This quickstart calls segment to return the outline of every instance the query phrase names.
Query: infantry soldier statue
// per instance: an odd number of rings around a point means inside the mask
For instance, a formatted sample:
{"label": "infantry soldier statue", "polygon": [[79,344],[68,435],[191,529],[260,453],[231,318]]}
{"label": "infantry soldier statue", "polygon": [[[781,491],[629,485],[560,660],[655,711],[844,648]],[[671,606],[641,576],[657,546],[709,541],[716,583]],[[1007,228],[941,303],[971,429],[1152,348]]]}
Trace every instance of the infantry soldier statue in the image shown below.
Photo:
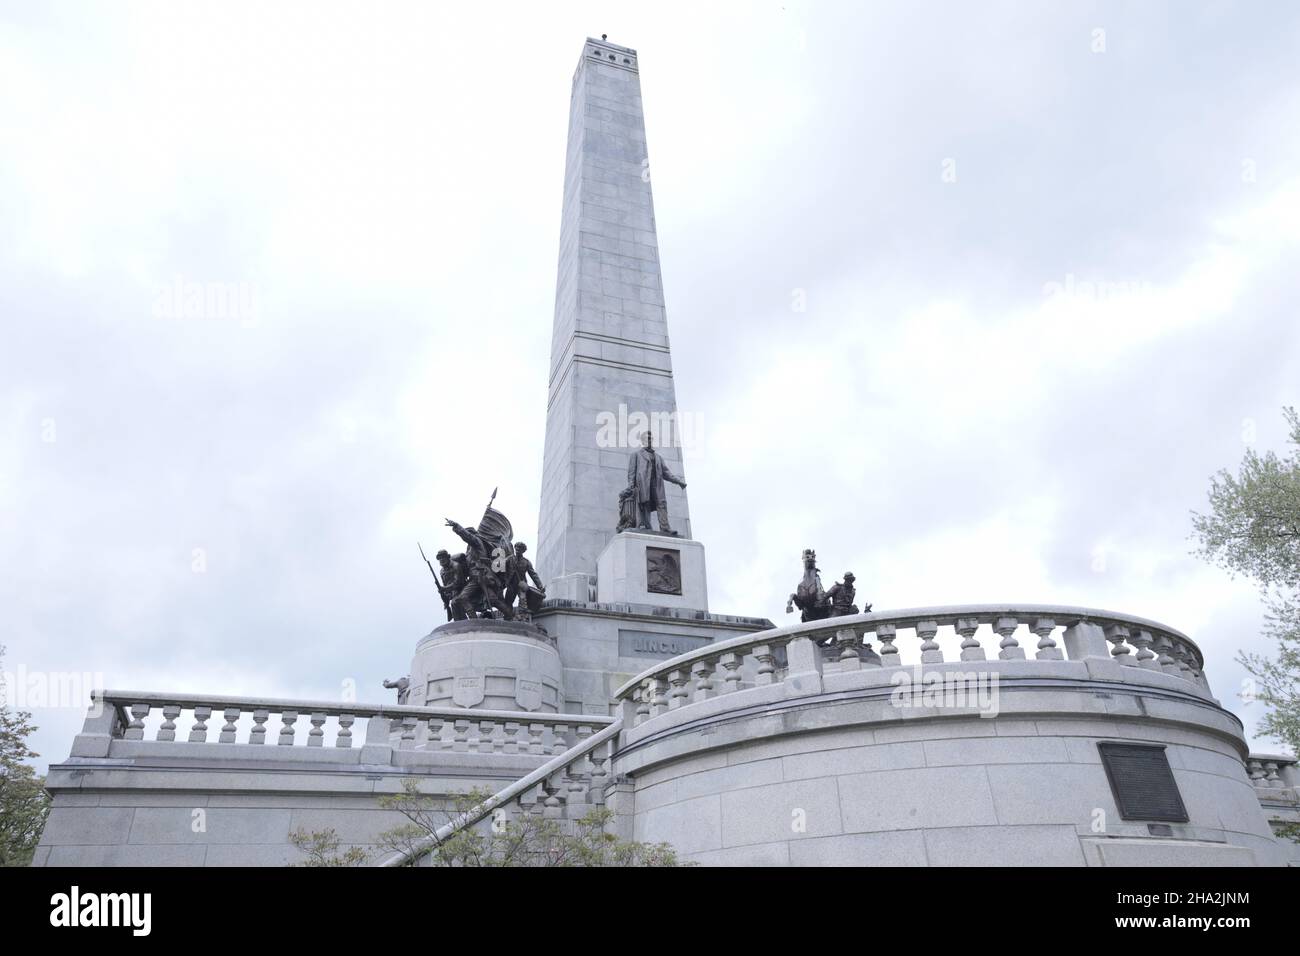
{"label": "infantry soldier statue", "polygon": [[451,603],[466,585],[467,575],[464,554],[458,554],[454,560],[445,549],[440,549],[435,556],[442,572],[441,583],[438,589],[448,614],[448,620],[458,620],[466,618],[466,612],[457,604]]}
{"label": "infantry soldier statue", "polygon": [[628,472],[628,488],[633,492],[630,503],[634,504],[638,518],[637,530],[651,530],[649,517],[652,512],[657,513],[658,531],[665,534],[677,534],[670,526],[666,501],[665,482],[675,483],[684,490],[687,486],[684,480],[672,473],[662,456],[654,449],[651,431],[647,431],[641,434],[642,447],[629,457]]}
{"label": "infantry soldier statue", "polygon": [[[524,620],[531,620],[531,613],[540,607],[540,602],[545,594],[545,589],[530,560],[524,556],[528,546],[522,541],[514,544],[514,554],[508,561],[507,570],[508,582],[505,594],[506,604],[513,604],[517,595],[519,601],[515,616]],[[535,587],[529,588],[529,577],[532,581]]]}

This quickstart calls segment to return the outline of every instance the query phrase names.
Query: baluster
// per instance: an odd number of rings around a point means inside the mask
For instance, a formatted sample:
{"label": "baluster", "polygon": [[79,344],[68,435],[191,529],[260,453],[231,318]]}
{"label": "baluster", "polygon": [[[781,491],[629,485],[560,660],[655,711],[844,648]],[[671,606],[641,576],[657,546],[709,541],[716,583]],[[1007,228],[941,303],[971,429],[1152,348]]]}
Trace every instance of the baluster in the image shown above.
{"label": "baluster", "polygon": [[766,686],[775,683],[775,654],[771,645],[762,644],[754,647],[752,652],[753,656],[758,663],[755,682],[757,686]]}
{"label": "baluster", "polygon": [[293,710],[288,710],[281,713],[282,727],[279,734],[278,745],[290,746],[294,744],[294,738],[295,730],[294,725],[298,717],[298,712]]}
{"label": "baluster", "polygon": [[1159,665],[1155,655],[1152,651],[1151,646],[1153,639],[1150,632],[1139,628],[1131,635],[1129,643],[1136,647],[1135,662],[1138,666],[1148,669],[1157,669]]}
{"label": "baluster", "polygon": [[213,709],[209,706],[196,706],[193,710],[195,721],[192,725],[188,741],[201,743],[206,742],[207,734],[207,726],[206,722],[211,715]]}
{"label": "baluster", "polygon": [[1178,665],[1178,676],[1190,681],[1194,679],[1194,670],[1188,661],[1190,656],[1186,647],[1181,641],[1174,641],[1173,646],[1172,654]]}
{"label": "baluster", "polygon": [[507,721],[504,726],[505,741],[504,752],[508,754],[517,754],[521,752],[518,736],[521,726],[518,721]]}
{"label": "baluster", "polygon": [[575,761],[566,770],[567,795],[566,802],[567,807],[580,807],[586,804],[589,790],[588,774],[579,765],[582,761]]}
{"label": "baluster", "polygon": [[551,819],[563,817],[563,797],[566,792],[562,778],[563,770],[547,777],[541,784],[543,790],[546,795],[544,802],[544,816]]}
{"label": "baluster", "polygon": [[454,719],[453,728],[453,741],[452,748],[453,752],[464,753],[469,751],[469,739],[470,721],[462,718]]}
{"label": "baluster", "polygon": [[241,715],[242,711],[240,708],[229,707],[224,709],[223,716],[225,723],[220,731],[219,740],[220,743],[234,743],[236,739],[237,728],[236,723]]}
{"label": "baluster", "polygon": [[182,708],[178,705],[163,705],[162,710],[164,721],[160,727],[156,739],[160,741],[174,741],[176,732],[176,720],[180,715]]}
{"label": "baluster", "polygon": [[1280,776],[1278,763],[1274,761],[1270,761],[1265,763],[1264,767],[1265,771],[1265,785],[1269,787],[1283,787],[1284,783]]}
{"label": "baluster", "polygon": [[722,689],[723,694],[731,693],[740,689],[741,683],[741,674],[740,670],[744,654],[735,652],[727,652],[720,657],[719,662],[725,671]]}
{"label": "baluster", "polygon": [[1158,634],[1154,641],[1154,648],[1160,668],[1164,672],[1174,674],[1179,673],[1180,669],[1172,654],[1172,640],[1168,635]]}
{"label": "baluster", "polygon": [[352,744],[352,732],[351,728],[355,721],[355,715],[345,713],[339,715],[337,719],[338,725],[338,731],[335,744],[336,748],[351,748]]}
{"label": "baluster", "polygon": [[1063,654],[1052,635],[1056,626],[1055,619],[1041,618],[1035,620],[1031,628],[1032,632],[1038,637],[1036,659],[1041,660],[1063,660]]}
{"label": "baluster", "polygon": [[1027,659],[1025,653],[1014,634],[1019,624],[1018,619],[1013,617],[999,617],[992,628],[1001,637],[999,656],[999,660],[1022,660]]}
{"label": "baluster", "polygon": [[1112,657],[1120,664],[1130,666],[1136,665],[1136,661],[1132,657],[1130,649],[1125,643],[1130,636],[1130,629],[1124,625],[1116,624],[1111,624],[1104,629],[1105,637],[1113,646],[1111,653]]}
{"label": "baluster", "polygon": [[418,721],[416,717],[411,715],[404,715],[397,719],[401,728],[398,749],[403,750],[413,749],[415,745],[418,726]]}
{"label": "baluster", "polygon": [[535,817],[541,814],[541,809],[540,802],[538,798],[539,791],[539,787],[532,787],[520,794],[517,800],[521,816],[528,816]]}
{"label": "baluster", "polygon": [[123,734],[123,739],[132,740],[143,740],[144,732],[144,721],[149,715],[151,711],[151,705],[142,703],[133,703],[130,707],[131,719]]}
{"label": "baluster", "polygon": [[427,722],[427,735],[426,749],[437,751],[443,749],[443,730],[447,722],[442,716],[430,716]]}
{"label": "baluster", "polygon": [[606,767],[608,742],[606,742],[593,749],[588,757],[592,765],[591,776],[591,787],[592,803],[599,805],[604,805],[604,789],[608,774]]}
{"label": "baluster", "polygon": [[670,672],[668,678],[669,683],[672,689],[670,693],[668,706],[670,710],[675,710],[688,703],[689,691],[687,687],[689,673],[683,669],[678,669]]}
{"label": "baluster", "polygon": [[962,637],[960,657],[961,661],[982,661],[986,660],[985,652],[980,643],[974,636],[979,626],[979,621],[975,619],[958,619],[954,625],[955,632]]}
{"label": "baluster", "polygon": [[1250,779],[1253,785],[1257,787],[1265,786],[1264,782],[1266,775],[1261,761],[1252,758],[1247,760],[1247,767]]}
{"label": "baluster", "polygon": [[552,729],[552,744],[551,755],[556,756],[561,755],[569,749],[569,745],[567,740],[568,732],[568,724],[555,724]]}
{"label": "baluster", "polygon": [[546,751],[544,750],[542,742],[543,734],[545,728],[543,724],[539,722],[534,722],[529,724],[528,731],[530,739],[528,753],[535,755],[544,755]]}
{"label": "baluster", "polygon": [[650,716],[657,716],[667,711],[667,700],[665,694],[667,687],[666,681],[658,677],[650,679]]}
{"label": "baluster", "polygon": [[482,719],[477,722],[478,738],[475,752],[486,753],[492,753],[494,747],[493,736],[496,730],[496,720]]}
{"label": "baluster", "polygon": [[880,643],[879,655],[881,667],[888,667],[897,666],[900,662],[899,651],[894,642],[896,634],[896,624],[878,624],[875,629],[876,636]]}
{"label": "baluster", "polygon": [[267,709],[255,709],[253,713],[254,726],[251,731],[249,742],[251,744],[260,745],[265,743],[266,731],[266,724],[271,712]]}
{"label": "baluster", "polygon": [[712,679],[715,669],[713,661],[701,659],[694,662],[691,669],[694,680],[694,689],[693,702],[701,702],[714,697],[714,687]]}
{"label": "baluster", "polygon": [[637,706],[635,712],[635,724],[640,725],[651,716],[650,691],[650,679],[646,679],[641,682],[636,693]]}
{"label": "baluster", "polygon": [[835,632],[835,645],[840,651],[838,658],[842,670],[858,670],[861,666],[858,647],[859,634],[852,628],[843,628]]}
{"label": "baluster", "polygon": [[921,663],[940,663],[944,661],[942,649],[935,639],[938,631],[938,624],[933,621],[918,622],[915,626],[916,635],[921,639]]}
{"label": "baluster", "polygon": [[321,747],[323,744],[323,726],[327,719],[327,715],[322,712],[312,712],[309,717],[310,728],[307,743],[309,747]]}

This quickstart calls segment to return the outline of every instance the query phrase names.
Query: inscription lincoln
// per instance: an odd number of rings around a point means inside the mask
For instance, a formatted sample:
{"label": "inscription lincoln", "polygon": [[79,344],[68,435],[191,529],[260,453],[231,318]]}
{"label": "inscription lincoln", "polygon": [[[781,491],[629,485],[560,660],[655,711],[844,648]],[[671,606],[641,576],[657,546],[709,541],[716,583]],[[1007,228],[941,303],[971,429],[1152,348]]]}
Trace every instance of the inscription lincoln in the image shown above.
{"label": "inscription lincoln", "polygon": [[683,635],[660,634],[640,631],[619,630],[619,652],[621,656],[646,656],[667,658],[695,650],[710,643],[710,639]]}

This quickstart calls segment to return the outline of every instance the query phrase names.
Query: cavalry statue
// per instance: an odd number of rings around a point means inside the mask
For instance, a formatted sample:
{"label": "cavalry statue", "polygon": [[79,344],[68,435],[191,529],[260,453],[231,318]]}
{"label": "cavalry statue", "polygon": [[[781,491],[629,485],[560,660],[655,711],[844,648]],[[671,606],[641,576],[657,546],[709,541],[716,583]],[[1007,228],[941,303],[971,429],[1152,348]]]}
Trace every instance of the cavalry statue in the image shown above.
{"label": "cavalry statue", "polygon": [[[786,609],[787,613],[793,613],[796,607],[801,611],[801,622],[815,621],[833,617],[860,614],[858,607],[853,603],[856,593],[854,585],[855,577],[852,572],[845,572],[842,581],[834,584],[829,591],[824,590],[816,563],[816,551],[806,548],[802,554],[804,574],[795,592],[790,595]],[[862,612],[870,612],[872,605],[867,603]]]}

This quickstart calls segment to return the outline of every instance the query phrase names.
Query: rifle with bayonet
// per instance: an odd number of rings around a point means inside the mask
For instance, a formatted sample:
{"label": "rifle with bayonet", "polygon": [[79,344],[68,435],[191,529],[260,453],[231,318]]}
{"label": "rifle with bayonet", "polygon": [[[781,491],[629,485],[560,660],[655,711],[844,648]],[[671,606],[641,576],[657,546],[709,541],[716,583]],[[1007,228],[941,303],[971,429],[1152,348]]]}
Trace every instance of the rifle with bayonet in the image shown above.
{"label": "rifle with bayonet", "polygon": [[452,620],[453,616],[442,584],[432,564],[423,551],[421,543],[417,542],[422,557],[428,566],[437,587],[446,611],[448,621]]}

